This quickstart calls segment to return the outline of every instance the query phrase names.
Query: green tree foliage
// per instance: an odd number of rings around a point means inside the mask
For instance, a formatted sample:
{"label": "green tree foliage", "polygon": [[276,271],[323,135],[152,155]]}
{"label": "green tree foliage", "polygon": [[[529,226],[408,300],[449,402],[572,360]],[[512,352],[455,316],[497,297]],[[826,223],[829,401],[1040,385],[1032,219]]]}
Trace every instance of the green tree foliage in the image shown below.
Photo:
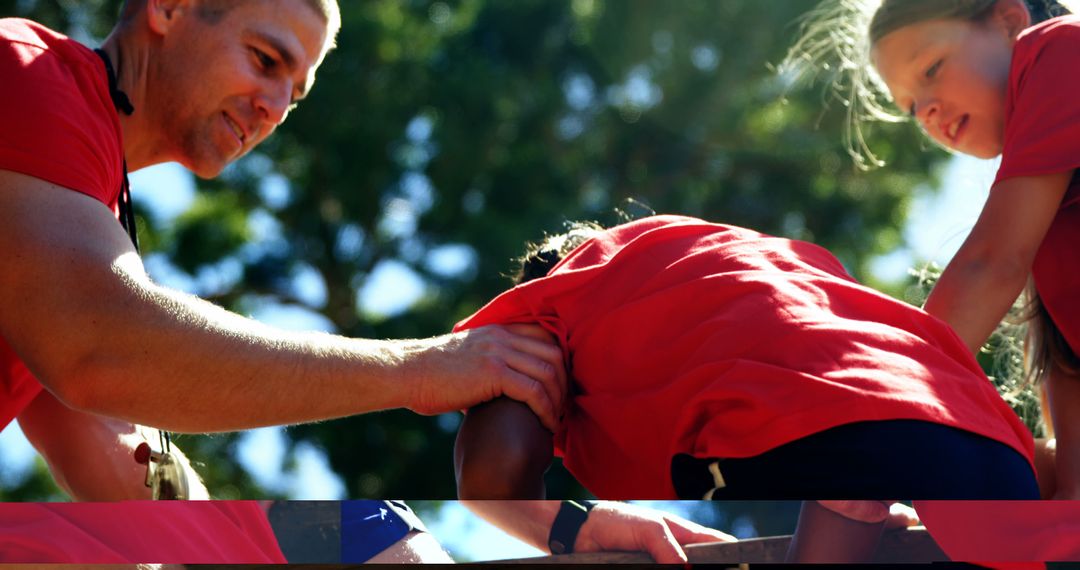
{"label": "green tree foliage", "polygon": [[[337,48],[324,63],[311,96],[264,146],[213,181],[199,181],[196,206],[171,224],[143,218],[151,254],[164,254],[174,267],[193,276],[215,270],[225,276],[200,292],[227,307],[247,313],[269,304],[299,305],[320,313],[343,335],[380,338],[417,337],[442,333],[509,285],[505,277],[525,242],[559,230],[565,220],[594,219],[611,225],[622,219],[615,211],[681,213],[816,242],[834,251],[857,278],[867,280],[869,259],[898,247],[911,188],[927,181],[942,153],[900,152],[925,147],[914,128],[901,124],[870,129],[871,144],[891,167],[870,172],[857,171],[843,147],[844,108],[825,108],[821,89],[795,90],[771,66],[782,59],[808,3],[747,0],[685,0],[675,3],[646,0],[366,0],[342,2],[343,27]],[[289,442],[311,442],[323,449],[353,497],[449,498],[454,495],[451,452],[457,417],[424,418],[400,411],[290,428]],[[208,467],[208,481],[222,497],[262,495],[235,465],[235,436],[188,437],[180,442]],[[387,261],[407,267],[424,282],[424,296],[406,310],[392,314],[363,308],[359,292]],[[74,3],[0,0],[2,14],[22,13],[64,30],[80,24],[72,14],[93,14],[82,26],[101,38],[117,2]],[[581,495],[567,475],[556,472],[548,483],[552,496]],[[326,293],[311,299],[297,283],[297,275],[314,276]]]}

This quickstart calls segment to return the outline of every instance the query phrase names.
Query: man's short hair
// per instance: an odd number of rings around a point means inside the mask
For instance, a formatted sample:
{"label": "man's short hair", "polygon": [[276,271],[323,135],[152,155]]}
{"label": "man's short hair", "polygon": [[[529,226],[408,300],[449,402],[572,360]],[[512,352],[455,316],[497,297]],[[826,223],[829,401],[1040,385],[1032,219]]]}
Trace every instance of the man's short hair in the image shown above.
{"label": "man's short hair", "polygon": [[[323,17],[327,22],[331,40],[335,38],[341,26],[341,19],[340,10],[337,0],[304,0],[307,4]],[[243,2],[255,0],[199,0],[197,10],[198,16],[211,23],[215,23],[236,6]],[[145,7],[146,0],[125,0],[121,12],[121,22],[127,22]]]}

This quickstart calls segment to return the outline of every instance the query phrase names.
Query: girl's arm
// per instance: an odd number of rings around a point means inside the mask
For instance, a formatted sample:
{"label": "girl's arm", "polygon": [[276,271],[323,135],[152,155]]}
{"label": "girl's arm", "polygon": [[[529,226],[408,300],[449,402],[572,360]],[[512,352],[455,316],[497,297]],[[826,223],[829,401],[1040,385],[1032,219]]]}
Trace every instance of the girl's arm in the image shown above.
{"label": "girl's arm", "polygon": [[948,323],[974,353],[979,350],[1006,314],[1026,284],[1037,251],[1059,208],[1073,173],[1069,171],[1038,176],[1010,178],[995,184],[974,228],[935,286],[924,307],[926,311]]}
{"label": "girl's arm", "polygon": [[1046,381],[1047,398],[1056,441],[1054,478],[1057,482],[1052,498],[1073,500],[1080,498],[1080,418],[1080,379],[1054,365]]}
{"label": "girl's arm", "polygon": [[545,428],[528,406],[517,401],[502,397],[471,408],[460,427],[455,445],[455,469],[459,499],[545,499],[544,474],[549,467],[553,454],[553,434]]}

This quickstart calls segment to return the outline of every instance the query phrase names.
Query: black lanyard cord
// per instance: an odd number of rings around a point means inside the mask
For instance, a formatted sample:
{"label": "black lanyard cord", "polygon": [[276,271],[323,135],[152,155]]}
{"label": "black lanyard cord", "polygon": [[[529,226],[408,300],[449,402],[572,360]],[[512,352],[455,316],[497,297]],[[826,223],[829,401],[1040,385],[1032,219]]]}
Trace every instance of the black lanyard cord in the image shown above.
{"label": "black lanyard cord", "polygon": [[[126,158],[123,162],[123,180],[118,200],[118,206],[120,214],[120,223],[124,227],[137,251],[139,247],[136,224],[131,197]],[[127,95],[119,89],[116,72],[107,53],[100,49],[93,50],[103,61],[107,74],[110,96],[117,111],[129,116],[133,114],[135,110]]]}
{"label": "black lanyard cord", "polygon": [[[121,224],[127,232],[137,252],[139,251],[139,242],[130,189],[127,166],[125,157],[123,161],[123,179],[120,193],[118,199],[118,206]],[[126,93],[119,89],[117,75],[108,54],[104,50],[96,49],[94,51],[103,61],[107,74],[110,96],[117,111],[129,116],[133,114],[135,110]],[[160,445],[163,452],[168,453],[171,449],[171,436],[166,430],[159,430]]]}

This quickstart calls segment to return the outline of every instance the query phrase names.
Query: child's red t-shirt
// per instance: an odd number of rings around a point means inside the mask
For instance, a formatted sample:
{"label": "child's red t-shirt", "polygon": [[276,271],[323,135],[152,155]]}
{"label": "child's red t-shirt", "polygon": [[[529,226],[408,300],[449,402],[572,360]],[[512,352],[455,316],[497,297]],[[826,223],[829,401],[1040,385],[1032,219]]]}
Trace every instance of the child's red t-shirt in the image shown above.
{"label": "child's red t-shirt", "polygon": [[[1033,176],[1076,170],[1080,163],[1080,78],[1080,16],[1066,16],[1046,21],[1023,32],[1014,47],[1007,95],[1006,122],[1002,161],[995,181],[1024,176]],[[1080,177],[1074,176],[1059,211],[1041,245],[1033,265],[1032,274],[1042,302],[1074,352],[1080,353],[1080,274],[1080,257],[1077,253],[1080,242]]]}
{"label": "child's red t-shirt", "polygon": [[[123,177],[123,153],[119,120],[111,101],[103,61],[88,48],[37,23],[20,19],[0,19],[0,131],[0,169],[28,175],[91,196],[117,213],[117,200]],[[10,423],[43,388],[0,335],[0,429]],[[57,315],[58,323],[62,323],[63,315]]]}
{"label": "child's red t-shirt", "polygon": [[979,563],[989,567],[1007,570],[1045,567],[1041,562],[1080,561],[1080,501],[915,501],[914,505],[922,522],[943,551],[953,560]]}
{"label": "child's red t-shirt", "polygon": [[701,457],[747,457],[835,426],[861,421],[915,419],[957,427],[1005,443],[1031,460],[1033,441],[1027,429],[991,385],[968,350],[948,326],[920,310],[856,283],[828,251],[812,244],[767,236],[753,231],[679,216],[655,216],[611,229],[574,250],[548,276],[508,290],[455,328],[459,330],[491,324],[538,322],[558,338],[568,362],[575,395],[555,445],[567,468],[595,495],[608,499],[675,498],[670,476],[670,459],[679,452]]}

